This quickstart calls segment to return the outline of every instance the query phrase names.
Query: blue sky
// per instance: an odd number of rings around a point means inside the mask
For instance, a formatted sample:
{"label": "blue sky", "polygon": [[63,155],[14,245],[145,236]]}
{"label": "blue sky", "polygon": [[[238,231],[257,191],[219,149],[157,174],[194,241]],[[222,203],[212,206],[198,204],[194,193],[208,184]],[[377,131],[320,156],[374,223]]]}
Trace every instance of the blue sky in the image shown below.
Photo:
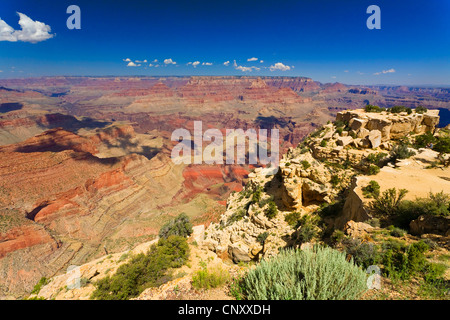
{"label": "blue sky", "polygon": [[[293,1],[233,0],[140,1],[28,0],[2,0],[0,4],[0,18],[14,30],[20,30],[18,12],[25,14],[33,22],[38,21],[51,28],[48,39],[32,43],[27,40],[26,31],[22,31],[23,41],[0,41],[0,78],[15,78],[35,76],[72,75],[237,75],[268,76],[306,76],[322,82],[340,82],[350,84],[363,84],[450,85],[450,1],[434,0],[387,1],[381,0],[330,1],[318,0]],[[67,6],[77,4],[81,10],[81,30],[69,30],[66,26]],[[370,30],[366,27],[367,7],[374,4],[381,8],[381,30]]]}

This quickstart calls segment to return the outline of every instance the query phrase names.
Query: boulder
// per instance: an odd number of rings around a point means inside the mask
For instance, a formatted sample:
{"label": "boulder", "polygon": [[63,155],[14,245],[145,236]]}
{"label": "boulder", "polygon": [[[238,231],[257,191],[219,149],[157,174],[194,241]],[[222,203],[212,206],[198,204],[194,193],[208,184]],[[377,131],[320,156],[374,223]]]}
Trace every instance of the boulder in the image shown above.
{"label": "boulder", "polygon": [[380,131],[378,130],[373,130],[369,132],[368,139],[371,144],[372,149],[373,148],[377,148],[379,147],[381,143],[382,135]]}
{"label": "boulder", "polygon": [[323,136],[322,139],[327,140],[328,140],[332,138],[334,133],[332,130],[328,130]]}
{"label": "boulder", "polygon": [[349,236],[355,238],[361,238],[370,230],[374,228],[370,225],[366,223],[362,222],[356,222],[352,220],[349,220],[344,227],[344,232]]}
{"label": "boulder", "polygon": [[367,121],[362,119],[356,118],[352,118],[349,122],[349,127],[353,130],[358,130],[364,127]]}
{"label": "boulder", "polygon": [[250,250],[248,246],[242,242],[238,242],[233,244],[228,247],[228,254],[231,259],[236,263],[243,262],[249,262],[252,260],[251,259],[249,255],[249,250]]}
{"label": "boulder", "polygon": [[328,195],[329,190],[323,184],[319,184],[310,180],[306,179],[305,180],[302,187],[302,198],[304,205],[307,205],[311,203],[315,203],[316,202],[321,203],[325,201]]}
{"label": "boulder", "polygon": [[385,119],[374,118],[369,120],[366,126],[367,129],[371,131],[374,130],[378,130],[381,132],[382,136],[382,140],[385,141],[390,140],[391,138],[390,134],[392,126],[392,122],[386,119]]}
{"label": "boulder", "polygon": [[446,236],[450,235],[450,218],[448,217],[437,216],[427,215],[421,215],[416,219],[410,222],[410,233],[414,235],[431,234],[437,234]]}
{"label": "boulder", "polygon": [[340,146],[345,146],[350,144],[353,140],[353,138],[349,136],[345,136],[347,137],[339,137],[337,141],[337,145]]}
{"label": "boulder", "polygon": [[365,128],[361,128],[357,133],[357,137],[360,138],[364,138],[368,136],[370,131],[369,130]]}
{"label": "boulder", "polygon": [[372,145],[371,144],[367,137],[365,138],[360,140],[358,144],[359,147],[362,148],[368,148]]}

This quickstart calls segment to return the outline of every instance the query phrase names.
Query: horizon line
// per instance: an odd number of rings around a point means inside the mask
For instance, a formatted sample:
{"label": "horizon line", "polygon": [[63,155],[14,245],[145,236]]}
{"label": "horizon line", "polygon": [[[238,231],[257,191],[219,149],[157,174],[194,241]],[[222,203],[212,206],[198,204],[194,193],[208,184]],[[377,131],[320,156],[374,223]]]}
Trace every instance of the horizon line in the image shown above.
{"label": "horizon line", "polygon": [[40,78],[107,78],[111,77],[120,78],[168,78],[172,77],[179,78],[207,77],[220,77],[255,78],[299,78],[310,79],[316,82],[323,84],[335,84],[337,83],[349,86],[397,86],[420,87],[435,87],[450,88],[450,84],[387,84],[389,83],[381,84],[362,84],[346,83],[337,81],[333,82],[323,82],[315,80],[311,77],[305,76],[271,75],[38,75],[40,76],[18,77],[17,78],[11,77],[0,77],[0,81],[3,80],[20,80]]}

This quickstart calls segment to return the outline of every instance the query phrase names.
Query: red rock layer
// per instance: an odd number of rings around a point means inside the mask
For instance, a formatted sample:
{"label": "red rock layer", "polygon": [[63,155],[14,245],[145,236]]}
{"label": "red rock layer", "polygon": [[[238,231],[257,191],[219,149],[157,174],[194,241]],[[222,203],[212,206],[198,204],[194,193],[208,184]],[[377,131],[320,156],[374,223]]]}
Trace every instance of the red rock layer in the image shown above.
{"label": "red rock layer", "polygon": [[7,255],[7,254],[18,250],[35,246],[40,244],[51,243],[51,245],[55,250],[58,246],[57,242],[45,231],[45,229],[37,225],[26,225],[24,226],[18,227],[11,229],[4,233],[0,233],[0,259]]}

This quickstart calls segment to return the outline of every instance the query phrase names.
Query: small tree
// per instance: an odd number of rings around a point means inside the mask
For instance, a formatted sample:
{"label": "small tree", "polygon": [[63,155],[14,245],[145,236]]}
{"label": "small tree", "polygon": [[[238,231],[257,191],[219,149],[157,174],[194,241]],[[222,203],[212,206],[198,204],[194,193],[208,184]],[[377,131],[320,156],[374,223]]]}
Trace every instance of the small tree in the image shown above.
{"label": "small tree", "polygon": [[167,238],[172,235],[187,237],[193,233],[192,224],[189,218],[185,213],[181,213],[178,217],[168,222],[160,229],[159,236],[161,238]]}
{"label": "small tree", "polygon": [[363,194],[365,197],[370,198],[377,198],[380,194],[380,186],[377,181],[371,180],[368,185],[362,188]]}
{"label": "small tree", "polygon": [[270,219],[274,218],[277,215],[278,211],[277,207],[274,201],[270,201],[269,204],[268,208],[265,213],[265,216]]}
{"label": "small tree", "polygon": [[401,143],[393,148],[391,155],[394,160],[401,159],[406,159],[416,154],[414,151],[410,150],[409,149],[407,145],[403,143]]}
{"label": "small tree", "polygon": [[398,193],[396,188],[392,188],[383,192],[382,196],[377,197],[371,204],[371,207],[376,213],[384,215],[393,215],[397,213],[401,202],[405,196],[408,191],[405,189],[400,189]]}

